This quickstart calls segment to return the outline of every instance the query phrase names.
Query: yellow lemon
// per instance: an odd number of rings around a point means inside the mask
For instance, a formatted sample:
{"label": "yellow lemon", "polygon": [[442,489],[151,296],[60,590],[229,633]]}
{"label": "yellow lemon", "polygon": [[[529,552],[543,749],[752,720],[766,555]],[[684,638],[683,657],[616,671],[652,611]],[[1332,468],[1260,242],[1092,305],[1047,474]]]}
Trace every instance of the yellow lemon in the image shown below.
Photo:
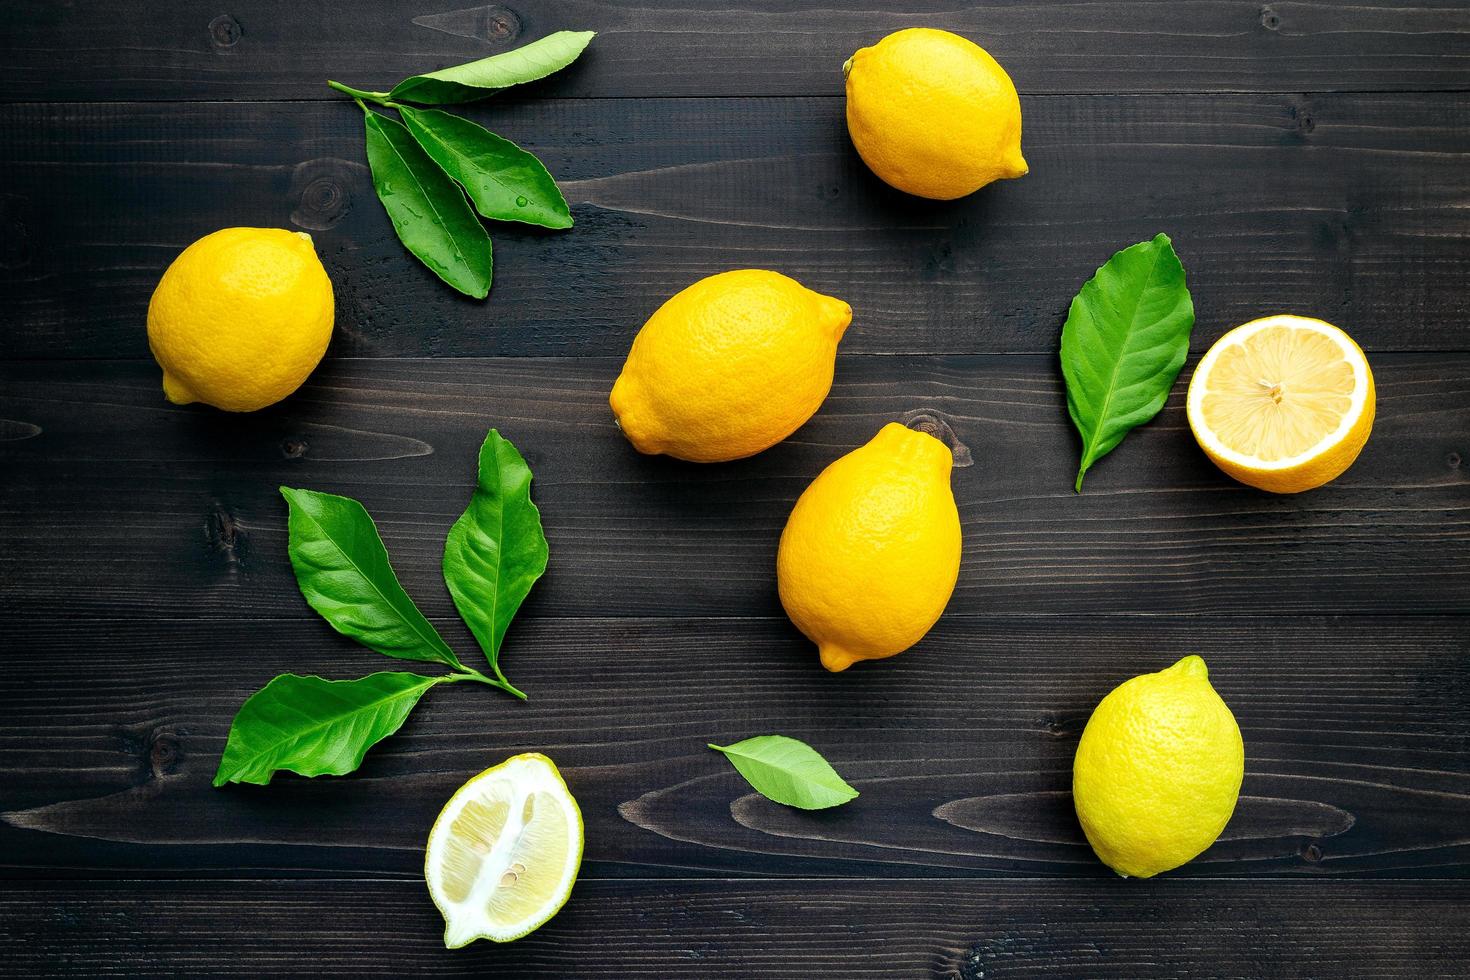
{"label": "yellow lemon", "polygon": [[780,599],[792,622],[818,646],[822,665],[831,671],[842,671],[857,661],[891,657],[915,645],[939,619],[956,585],[961,555],[961,527],[950,483],[952,451],[935,437],[890,422],[867,444],[831,463],[800,496],[783,531],[778,551],[777,574]]}
{"label": "yellow lemon", "polygon": [[155,290],[149,306],[147,327],[150,348],[163,371],[163,390],[169,401],[182,404],[200,401],[228,411],[245,412],[269,406],[295,391],[321,360],[330,339],[335,314],[332,285],[315,252],[309,235],[280,229],[242,228],[221,229],[194,242],[170,264]]}
{"label": "yellow lemon", "polygon": [[1251,321],[1227,333],[1209,349],[1192,376],[1187,399],[1187,418],[1200,447],[1221,470],[1242,483],[1275,493],[1295,493],[1319,487],[1343,473],[1359,455],[1370,434],[1376,410],[1375,382],[1363,351],[1341,329],[1320,320],[1284,314]]}
{"label": "yellow lemon", "polygon": [[458,948],[482,937],[501,943],[522,937],[548,921],[566,903],[579,870],[584,844],[583,823],[579,808],[552,760],[539,753],[520,754],[469,779],[445,805],[431,830],[425,854],[425,877],[432,899],[446,921],[444,941],[447,948]]}
{"label": "yellow lemon", "polygon": [[666,301],[640,330],[610,396],[610,406],[623,433],[640,453],[664,454],[696,462],[728,461],[753,455],[783,440],[811,417],[831,389],[837,345],[852,317],[847,303],[813,291],[777,272],[739,269],[715,275],[692,284]]}
{"label": "yellow lemon", "polygon": [[1102,861],[1122,876],[1146,878],[1185,864],[1209,847],[1224,829],[1236,805],[1243,776],[1244,755],[1241,734],[1232,713],[1209,683],[1206,665],[1200,657],[1191,655],[1162,671],[1134,677],[1112,690],[1095,709],[1083,732],[1074,763],[1073,793],[1076,811],[1089,843]]}
{"label": "yellow lemon", "polygon": [[1007,73],[985,50],[967,39],[943,30],[916,28],[891,33],[874,46],[858,50],[845,65],[847,127],[859,155],[876,175],[894,188],[925,198],[948,200],[965,196],[994,181],[1023,176],[1029,171],[1021,152],[1021,112],[1017,92]]}

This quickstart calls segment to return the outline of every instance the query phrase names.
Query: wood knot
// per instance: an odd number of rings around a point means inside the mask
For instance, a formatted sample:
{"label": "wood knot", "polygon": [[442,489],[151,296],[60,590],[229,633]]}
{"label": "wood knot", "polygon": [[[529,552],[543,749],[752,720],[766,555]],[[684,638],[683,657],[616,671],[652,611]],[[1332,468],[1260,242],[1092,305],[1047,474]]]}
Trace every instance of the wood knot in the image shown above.
{"label": "wood knot", "polygon": [[298,438],[286,438],[281,443],[281,451],[283,456],[288,459],[295,459],[302,458],[306,453],[308,448],[308,444],[304,439]]}
{"label": "wood knot", "polygon": [[1446,455],[1445,460],[1447,466],[1451,469],[1459,469],[1462,464],[1462,457],[1456,452],[1452,451]]}
{"label": "wood knot", "polygon": [[416,26],[477,40],[483,40],[498,47],[511,45],[523,32],[523,21],[515,11],[503,5],[494,4],[418,16],[411,19]]}
{"label": "wood knot", "polygon": [[294,168],[288,194],[294,205],[290,218],[293,224],[310,231],[324,231],[337,225],[351,210],[352,198],[349,188],[356,176],[354,169],[347,161],[334,158],[320,158],[305,161]]}
{"label": "wood knot", "polygon": [[1279,29],[1281,25],[1281,18],[1270,6],[1263,6],[1260,11],[1260,23],[1266,30],[1275,31]]}
{"label": "wood knot", "polygon": [[233,17],[227,14],[221,14],[209,22],[208,30],[211,43],[216,50],[224,50],[234,47],[239,41],[243,35],[243,30],[239,22]]}
{"label": "wood knot", "polygon": [[1028,950],[1007,948],[1009,944],[1003,938],[994,940],[980,940],[971,945],[962,955],[954,975],[960,980],[983,980],[990,976],[989,967],[996,961],[1016,961],[1019,956],[1025,954]]}
{"label": "wood knot", "polygon": [[1078,735],[1086,722],[1086,716],[1067,716],[1056,714],[1048,714],[1040,719],[1040,728],[1043,733],[1052,738],[1065,738]]}
{"label": "wood knot", "polygon": [[507,43],[519,37],[523,29],[521,18],[515,11],[503,6],[487,7],[484,30],[486,39],[492,42]]}
{"label": "wood knot", "polygon": [[954,468],[961,468],[973,465],[973,457],[967,446],[961,442],[954,429],[942,414],[929,410],[915,410],[905,414],[898,420],[904,425],[911,429],[930,435],[942,442],[951,450]]}
{"label": "wood knot", "polygon": [[178,737],[174,732],[154,732],[149,741],[146,757],[148,767],[155,778],[172,774],[177,768],[182,758],[182,752]]}
{"label": "wood knot", "polygon": [[1302,858],[1309,863],[1319,863],[1323,858],[1323,850],[1319,842],[1313,841],[1305,845],[1301,853]]}
{"label": "wood knot", "polygon": [[212,552],[223,555],[230,566],[242,563],[246,536],[244,528],[235,516],[223,505],[216,503],[210,513],[206,516],[205,525],[206,544]]}

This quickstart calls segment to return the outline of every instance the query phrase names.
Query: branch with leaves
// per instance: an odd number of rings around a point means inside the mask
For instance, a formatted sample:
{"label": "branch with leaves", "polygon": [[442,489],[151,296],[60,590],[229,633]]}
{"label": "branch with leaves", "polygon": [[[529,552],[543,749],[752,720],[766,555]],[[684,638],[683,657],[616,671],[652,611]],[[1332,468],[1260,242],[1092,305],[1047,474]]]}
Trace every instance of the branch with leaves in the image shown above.
{"label": "branch with leaves", "polygon": [[[437,109],[415,108],[404,103],[459,104],[486,98],[506,88],[543,78],[573,63],[591,40],[595,33],[561,31],[504,54],[404,79],[387,92],[363,91],[329,80],[328,86],[352,97],[365,114],[367,155],[376,191],[403,245],[444,281],[469,297],[485,298],[491,286],[493,267],[491,239],[478,218],[520,222],[553,229],[569,228],[574,224],[565,200],[549,172],[534,155],[473,122]],[[369,108],[369,103],[397,112],[402,122]]]}
{"label": "branch with leaves", "polygon": [[490,675],[464,665],[401,587],[373,520],[359,501],[331,494],[281,487],[289,508],[289,556],[300,588],[309,605],[337,631],[388,657],[445,665],[454,672],[435,676],[389,670],[354,680],[328,680],[314,676],[281,674],[244,702],[234,719],[214,782],[269,783],[275,772],[285,770],[307,776],[344,774],[357,769],[369,748],[398,730],[422,696],[438,684],[471,681],[497,687],[523,700],[526,696],[509,682],[497,662],[507,627],[547,565],[548,549],[538,510],[530,498],[531,471],[516,448],[492,428],[480,449],[477,484],[469,505],[447,535],[442,571],[451,596],[489,662]]}

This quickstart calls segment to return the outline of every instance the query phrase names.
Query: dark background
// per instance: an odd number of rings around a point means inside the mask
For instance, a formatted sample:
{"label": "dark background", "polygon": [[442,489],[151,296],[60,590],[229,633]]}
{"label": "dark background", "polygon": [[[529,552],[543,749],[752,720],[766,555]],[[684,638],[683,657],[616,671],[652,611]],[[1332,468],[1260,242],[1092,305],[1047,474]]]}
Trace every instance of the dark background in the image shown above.
{"label": "dark background", "polygon": [[[311,973],[670,977],[1428,976],[1462,973],[1470,947],[1470,241],[1470,10],[1462,0],[1013,2],[538,0],[458,10],[453,3],[244,1],[233,4],[9,0],[0,11],[0,650],[0,972]],[[435,691],[355,775],[214,790],[209,785],[234,709],[278,671],[355,677],[386,665],[310,613],[287,562],[280,482],[357,496],[377,519],[406,588],[466,657],[474,650],[438,575],[443,536],[468,499],[478,444],[494,424],[528,457],[551,548],[551,566],[510,633],[502,662],[529,702],[462,685]],[[819,469],[893,420],[922,409],[943,417],[975,456],[953,479],[965,531],[964,569],[947,615],[918,649],[832,677],[782,615],[773,587],[776,540],[794,499]],[[750,461],[703,467],[637,456],[614,429],[605,398],[634,333],[660,301],[698,277],[741,265],[776,268],[854,305],[831,398],[795,437]],[[561,28],[601,31],[576,66],[467,113],[539,154],[562,183],[578,224],[562,234],[495,226],[496,282],[488,302],[465,301],[405,254],[370,188],[358,111],[323,81],[383,89],[407,74],[492,54]],[[1200,652],[1246,738],[1246,775],[1239,808],[1219,843],[1190,865],[1149,882],[1119,880],[1090,854],[1070,809],[1070,760],[1089,711],[1117,682]],[[147,299],[166,265],[192,240],[229,224],[308,229],[337,288],[337,329],[328,357],[298,395],[248,417],[165,403],[144,336]],[[1211,468],[1186,429],[1182,394],[1197,356],[1230,326],[1282,309],[1338,322],[1367,349],[1378,382],[1378,424],[1359,463],[1331,486],[1291,499],[1239,487]],[[840,64],[858,47],[915,24],[971,36],[1008,67],[1022,95],[1029,176],[944,205],[891,192],[864,169],[845,136]],[[563,913],[523,942],[446,952],[421,877],[422,844],[441,803],[473,772],[529,749],[555,758],[584,809],[588,838],[582,877]],[[1054,353],[1069,298],[1112,251],[1161,231],[1174,237],[1198,310],[1192,356],[1166,409],[1071,489],[1077,451]],[[758,799],[706,744],[772,731],[811,741],[863,792],[839,811],[801,814]]]}

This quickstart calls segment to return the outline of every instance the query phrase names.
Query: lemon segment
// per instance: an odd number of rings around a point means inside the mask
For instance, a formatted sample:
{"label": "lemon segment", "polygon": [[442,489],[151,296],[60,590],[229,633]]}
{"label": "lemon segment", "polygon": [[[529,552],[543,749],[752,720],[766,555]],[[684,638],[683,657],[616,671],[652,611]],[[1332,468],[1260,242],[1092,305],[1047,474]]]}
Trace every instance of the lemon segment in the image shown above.
{"label": "lemon segment", "polygon": [[1362,350],[1339,328],[1320,320],[1285,314],[1255,320],[1232,330],[1211,347],[1195,371],[1186,400],[1190,426],[1203,451],[1227,474],[1248,485],[1278,493],[1295,493],[1321,486],[1346,470],[1360,453],[1371,431],[1377,402],[1372,374]]}
{"label": "lemon segment", "polygon": [[518,755],[471,778],[445,805],[431,831],[425,857],[425,876],[432,899],[446,920],[444,939],[447,948],[457,948],[483,937],[500,943],[520,938],[547,922],[566,902],[576,878],[583,850],[583,825],[579,809],[552,761],[535,753]]}
{"label": "lemon segment", "polygon": [[1074,761],[1073,795],[1077,814],[1087,839],[1100,859],[1121,876],[1147,878],[1189,862],[1214,843],[1230,819],[1238,799],[1244,768],[1244,746],[1235,717],[1209,683],[1207,667],[1201,657],[1190,655],[1163,671],[1134,677],[1118,686],[1099,703],[1084,729]]}

